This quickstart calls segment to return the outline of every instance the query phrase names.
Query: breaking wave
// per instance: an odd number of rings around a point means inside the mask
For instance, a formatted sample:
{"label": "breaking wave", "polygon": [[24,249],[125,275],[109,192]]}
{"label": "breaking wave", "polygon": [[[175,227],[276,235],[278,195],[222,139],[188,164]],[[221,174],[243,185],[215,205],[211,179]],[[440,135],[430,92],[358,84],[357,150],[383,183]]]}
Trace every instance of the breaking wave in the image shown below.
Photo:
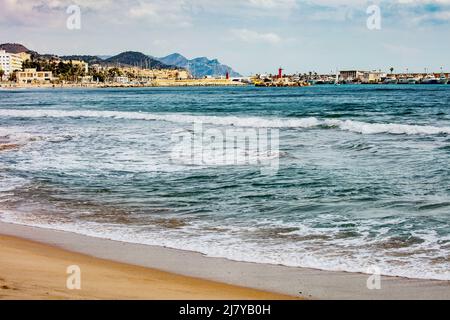
{"label": "breaking wave", "polygon": [[391,123],[372,123],[350,120],[320,119],[313,117],[293,119],[283,118],[246,117],[230,116],[205,116],[171,113],[173,114],[164,114],[141,112],[99,111],[81,110],[74,111],[46,110],[26,110],[4,109],[0,111],[0,117],[35,118],[103,118],[154,121],[164,121],[176,123],[189,123],[200,122],[213,125],[228,126],[262,128],[313,128],[317,127],[330,128],[337,128],[341,130],[364,134],[378,134],[385,133],[389,134],[418,135],[427,135],[450,134],[450,127],[440,127],[420,125],[401,124]]}

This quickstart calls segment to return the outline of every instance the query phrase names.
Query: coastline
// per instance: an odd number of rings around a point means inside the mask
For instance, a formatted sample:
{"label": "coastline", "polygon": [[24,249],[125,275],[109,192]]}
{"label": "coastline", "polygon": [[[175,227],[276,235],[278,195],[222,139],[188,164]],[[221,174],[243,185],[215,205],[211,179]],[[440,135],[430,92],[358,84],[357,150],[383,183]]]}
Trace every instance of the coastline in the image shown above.
{"label": "coastline", "polygon": [[82,88],[86,89],[93,88],[91,89],[110,88],[147,88],[170,87],[239,87],[248,85],[245,83],[222,79],[195,79],[193,80],[155,80],[154,82],[147,84],[100,83],[74,83],[56,84],[48,83],[30,84],[8,83],[0,83],[0,89],[43,89],[59,89]]}
{"label": "coastline", "polygon": [[[13,236],[0,235],[0,300],[14,300],[18,299],[33,300],[60,300],[64,299],[89,300],[119,299],[124,300],[228,300],[236,299],[247,300],[279,300],[294,299],[294,297],[287,296],[190,277],[183,276],[153,269],[106,260],[61,249],[55,246],[36,242]],[[66,286],[68,275],[66,271],[68,267],[74,265],[79,266],[81,273],[81,290],[69,290]]]}
{"label": "coastline", "polygon": [[[428,280],[421,280],[382,276],[382,290],[367,290],[368,275],[353,273],[325,271],[272,265],[238,262],[220,258],[207,257],[198,253],[153,246],[119,242],[110,240],[90,237],[72,233],[6,223],[0,222],[0,240],[4,237],[13,237],[23,242],[22,249],[29,240],[46,250],[60,250],[62,255],[73,254],[78,259],[85,258],[100,264],[106,261],[111,264],[117,264],[130,268],[131,275],[134,268],[172,275],[183,283],[188,279],[187,285],[194,281],[200,281],[194,294],[175,297],[187,299],[245,299],[246,295],[250,299],[267,299],[283,299],[292,297],[312,299],[361,299],[365,300],[380,299],[394,300],[399,299],[450,299],[450,281]],[[202,281],[219,286],[232,287],[230,291],[222,289],[212,296],[208,290],[202,292]],[[148,299],[165,299],[170,297],[160,292],[167,292],[163,290]],[[1,274],[3,262],[0,266],[0,278],[7,279],[8,275]],[[242,287],[250,289],[242,296]],[[0,253],[0,260],[5,260],[2,257],[4,249]],[[100,294],[97,298],[106,298]],[[222,295],[227,292],[231,295]],[[146,299],[142,296],[137,298]]]}

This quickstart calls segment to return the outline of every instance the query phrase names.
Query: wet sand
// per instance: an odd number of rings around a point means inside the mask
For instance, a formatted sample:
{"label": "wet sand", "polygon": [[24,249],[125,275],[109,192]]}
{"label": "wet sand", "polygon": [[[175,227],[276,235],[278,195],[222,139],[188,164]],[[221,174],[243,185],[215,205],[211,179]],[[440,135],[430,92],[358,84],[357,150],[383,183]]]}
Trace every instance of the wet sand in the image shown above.
{"label": "wet sand", "polygon": [[[90,261],[99,261],[98,269],[105,262],[100,259],[117,262],[117,269],[111,269],[120,289],[88,297],[105,298],[119,298],[134,297],[133,292],[147,292],[141,283],[145,278],[135,277],[149,268],[196,279],[201,283],[223,283],[295,297],[301,297],[309,299],[385,299],[389,300],[402,299],[443,299],[450,300],[450,281],[424,280],[382,276],[380,290],[370,290],[366,287],[369,275],[354,273],[338,272],[231,261],[226,259],[207,257],[198,253],[153,246],[120,242],[90,237],[72,233],[5,223],[0,223],[0,234],[18,237],[47,244],[41,248],[64,249],[60,254],[67,258],[59,262],[58,276],[63,277],[57,281],[59,289],[64,283],[66,274],[61,274],[61,268],[65,269],[67,263],[74,264],[80,263],[79,256],[67,256],[67,250],[93,257]],[[280,296],[257,293],[251,290],[244,293],[238,289],[205,291],[206,285],[201,285],[202,291],[187,281],[188,288],[197,288],[189,291],[186,287],[171,287],[159,281],[158,292],[150,290],[144,298],[164,299],[168,298],[205,299],[239,299],[244,297],[255,298],[260,294],[260,298],[275,298]],[[18,250],[5,258],[3,242],[0,246],[0,278],[8,279],[20,273],[11,263],[25,254]],[[42,263],[31,264],[22,258],[23,265],[33,270]],[[30,280],[34,281],[34,274],[27,274],[20,281]],[[5,271],[4,263],[6,258],[10,266],[9,271]],[[103,277],[113,279],[107,274],[97,273]],[[44,281],[41,285],[41,291],[47,287]],[[34,254],[39,254],[40,249],[35,249]],[[127,282],[132,290],[127,292]],[[140,269],[129,265],[144,267]],[[136,284],[140,290],[133,289]],[[120,263],[128,266],[119,267]],[[25,251],[26,246],[20,248]],[[109,261],[109,265],[115,265]],[[49,278],[45,275],[44,280]]]}
{"label": "wet sand", "polygon": [[[71,252],[48,245],[9,236],[0,236],[0,299],[159,299],[209,299],[213,300],[220,299],[290,299],[290,297],[199,279],[177,275],[152,269],[114,262]],[[66,284],[68,276],[67,268],[73,265],[79,266],[81,271],[81,290],[68,290]]]}

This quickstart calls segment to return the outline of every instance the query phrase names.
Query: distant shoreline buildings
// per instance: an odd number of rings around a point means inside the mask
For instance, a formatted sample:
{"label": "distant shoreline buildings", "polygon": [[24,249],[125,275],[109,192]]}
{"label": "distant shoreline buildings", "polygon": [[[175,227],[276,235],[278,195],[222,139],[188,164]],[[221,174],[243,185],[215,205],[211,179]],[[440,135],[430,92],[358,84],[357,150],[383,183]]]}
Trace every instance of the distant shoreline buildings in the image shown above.
{"label": "distant shoreline buildings", "polygon": [[[346,70],[336,71],[336,74],[319,74],[310,72],[302,74],[285,75],[281,67],[276,74],[259,74],[249,77],[231,77],[227,70],[226,75],[213,77],[209,76],[195,79],[187,69],[165,64],[141,53],[128,51],[103,61],[93,56],[76,56],[60,57],[53,55],[40,55],[27,49],[23,45],[13,44],[6,44],[6,47],[12,48],[14,52],[9,52],[0,46],[0,73],[2,82],[6,79],[10,84],[14,83],[20,86],[39,85],[69,85],[136,86],[219,85],[236,85],[251,84],[260,87],[272,87],[305,86],[327,84],[450,84],[450,73],[443,72],[441,67],[441,73],[430,73],[426,71],[422,73],[393,73],[394,68],[389,69],[392,72],[352,70]],[[87,61],[93,61],[92,65]]]}
{"label": "distant shoreline buildings", "polygon": [[283,68],[280,68],[277,75],[269,74],[258,74],[252,77],[252,81],[256,86],[263,87],[309,86],[312,85],[322,85],[327,84],[331,85],[370,84],[450,84],[450,73],[440,72],[442,73],[412,73],[408,72],[396,74],[378,71],[344,70],[335,72],[337,74],[324,74],[310,73],[287,75],[281,73]]}

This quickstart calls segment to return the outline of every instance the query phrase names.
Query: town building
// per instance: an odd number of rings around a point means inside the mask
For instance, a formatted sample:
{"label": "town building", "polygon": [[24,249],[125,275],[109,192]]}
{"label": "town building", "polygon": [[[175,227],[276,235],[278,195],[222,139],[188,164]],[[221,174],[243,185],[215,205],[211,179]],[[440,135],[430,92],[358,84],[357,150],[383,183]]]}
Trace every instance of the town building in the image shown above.
{"label": "town building", "polygon": [[79,60],[64,60],[63,63],[69,64],[73,64],[71,65],[79,67],[87,74],[89,70],[89,64],[87,62]]}
{"label": "town building", "polygon": [[379,71],[373,71],[369,72],[364,72],[361,82],[367,84],[375,84],[383,82],[383,81],[387,76],[387,74]]}
{"label": "town building", "polygon": [[28,60],[31,60],[31,54],[24,52],[20,52],[22,53],[18,53],[18,54],[22,60],[24,62]]}
{"label": "town building", "polygon": [[115,83],[124,84],[128,84],[129,82],[129,78],[125,76],[117,76],[116,78],[115,76],[113,82]]}
{"label": "town building", "polygon": [[51,71],[38,71],[35,69],[26,69],[23,71],[16,72],[16,74],[17,82],[21,84],[33,84],[38,83],[42,84],[45,83],[49,83],[54,80],[53,76]]}
{"label": "town building", "polygon": [[22,70],[22,65],[23,61],[19,54],[9,53],[4,50],[0,50],[0,69],[4,71],[5,75],[8,76],[16,71],[21,70]]}
{"label": "town building", "polygon": [[348,82],[361,82],[364,80],[364,76],[366,72],[364,71],[352,70],[348,70],[350,71],[340,71],[340,77],[341,81]]}

